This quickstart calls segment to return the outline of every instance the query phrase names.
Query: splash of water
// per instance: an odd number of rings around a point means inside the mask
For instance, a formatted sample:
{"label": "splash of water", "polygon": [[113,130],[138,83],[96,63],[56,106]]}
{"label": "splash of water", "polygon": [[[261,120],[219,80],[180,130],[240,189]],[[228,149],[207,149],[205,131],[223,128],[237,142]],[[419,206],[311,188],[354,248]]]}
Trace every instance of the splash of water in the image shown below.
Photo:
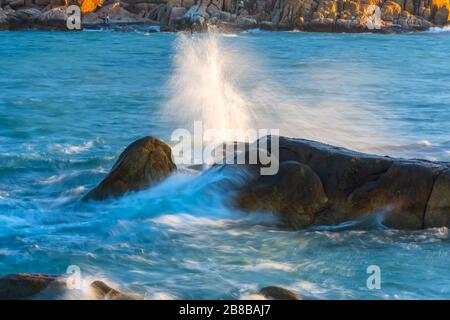
{"label": "splash of water", "polygon": [[246,130],[252,126],[250,111],[252,107],[251,102],[239,88],[240,71],[236,64],[238,61],[242,61],[241,57],[237,57],[220,45],[217,34],[212,33],[207,35],[187,36],[183,35],[179,37],[177,44],[178,51],[175,57],[175,71],[171,79],[170,86],[173,95],[168,104],[169,114],[175,116],[183,125],[190,124],[197,120],[202,120],[204,130],[213,129],[220,131],[224,135],[217,137],[221,142],[228,140],[227,131],[234,130]]}
{"label": "splash of water", "polygon": [[[195,120],[202,120],[204,129],[214,129],[223,133],[215,142],[230,141],[229,132],[253,129],[279,129],[281,135],[305,138],[364,151],[380,145],[390,145],[394,140],[398,141],[391,131],[389,136],[384,134],[386,126],[380,118],[381,111],[365,101],[355,101],[354,96],[350,99],[337,99],[333,95],[323,97],[311,102],[306,102],[301,92],[290,92],[267,72],[257,54],[253,53],[247,48],[232,47],[225,37],[214,32],[189,36],[182,35],[177,39],[174,63],[175,69],[169,84],[171,96],[166,106],[165,114],[183,128],[191,129]],[[317,83],[317,89],[321,91],[339,91],[339,78],[345,75],[345,71],[334,67],[318,75],[311,75],[311,80]],[[371,72],[360,70],[365,75]]]}

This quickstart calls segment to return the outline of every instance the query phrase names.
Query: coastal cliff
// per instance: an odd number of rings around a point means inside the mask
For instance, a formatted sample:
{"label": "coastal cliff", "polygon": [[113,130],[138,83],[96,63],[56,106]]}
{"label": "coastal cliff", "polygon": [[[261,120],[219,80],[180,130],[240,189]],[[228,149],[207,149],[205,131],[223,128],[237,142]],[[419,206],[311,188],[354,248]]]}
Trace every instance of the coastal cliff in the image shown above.
{"label": "coastal cliff", "polygon": [[[81,20],[83,27],[97,27],[104,26],[104,19],[107,15],[109,27],[134,24],[144,26],[150,31],[204,31],[212,27],[227,31],[236,31],[255,28],[267,30],[295,30],[329,32],[387,32],[420,31],[434,27],[447,25],[450,17],[450,0],[196,0],[128,0],[124,1],[108,0],[104,1],[100,0],[81,0],[81,2],[90,1],[87,9],[83,11]],[[75,4],[84,5],[76,0],[0,0],[0,30],[11,30],[35,28],[40,29],[66,29],[66,5]]]}

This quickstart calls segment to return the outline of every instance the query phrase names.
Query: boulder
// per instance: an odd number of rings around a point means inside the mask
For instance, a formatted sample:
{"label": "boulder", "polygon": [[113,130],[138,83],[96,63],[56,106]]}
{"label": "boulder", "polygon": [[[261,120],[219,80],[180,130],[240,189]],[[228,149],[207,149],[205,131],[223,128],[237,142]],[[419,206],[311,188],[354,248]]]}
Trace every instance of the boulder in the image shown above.
{"label": "boulder", "polygon": [[449,19],[449,10],[445,5],[437,10],[434,19],[434,21],[436,25],[442,26],[447,24]]}
{"label": "boulder", "polygon": [[136,294],[128,293],[123,293],[109,286],[109,285],[102,281],[97,280],[91,283],[89,289],[90,287],[90,293],[93,299],[102,300],[140,300],[145,298]]}
{"label": "boulder", "polygon": [[149,22],[149,20],[145,18],[133,13],[128,11],[121,6],[115,8],[114,4],[109,4],[98,9],[95,13],[99,19],[103,19],[104,16],[108,15],[110,18],[110,23],[138,23]]}
{"label": "boulder", "polygon": [[20,23],[27,24],[31,24],[35,23],[39,19],[42,14],[41,11],[35,8],[28,8],[24,9],[20,9],[16,11],[12,14],[16,20],[17,19]]}
{"label": "boulder", "polygon": [[[232,201],[234,205],[245,211],[272,211],[289,227],[296,229],[317,225],[333,225],[357,219],[370,214],[382,214],[384,218],[383,223],[387,226],[400,229],[419,229],[432,226],[434,227],[447,226],[450,215],[450,190],[449,163],[399,159],[361,153],[308,140],[279,137],[279,171],[273,176],[260,175],[254,165],[234,165],[251,173],[244,186],[238,186]],[[234,169],[233,165],[223,165]]]}
{"label": "boulder", "polygon": [[182,17],[187,11],[187,9],[183,7],[173,7],[171,11],[170,12],[170,17],[169,15],[168,23],[169,25],[174,23],[176,19]]}
{"label": "boulder", "polygon": [[0,277],[0,300],[19,300],[28,299],[48,288],[52,283],[56,283],[58,276],[53,275],[39,274],[30,274],[25,273],[21,274],[16,274],[8,275]]}
{"label": "boulder", "polygon": [[447,169],[439,174],[435,180],[432,192],[429,199],[428,204],[425,215],[425,228],[440,227],[450,227],[450,192],[449,194],[450,186],[450,169]]}
{"label": "boulder", "polygon": [[303,300],[303,298],[297,294],[287,289],[281,287],[275,286],[270,286],[262,288],[259,292],[259,294],[260,294],[266,298],[272,300]]}
{"label": "boulder", "polygon": [[45,12],[39,17],[38,21],[42,24],[49,26],[57,27],[62,28],[66,28],[66,24],[67,16],[66,9],[64,6],[60,6],[49,10]]}
{"label": "boulder", "polygon": [[83,198],[85,200],[103,200],[112,197],[118,197],[130,191],[138,191],[146,188],[162,180],[175,170],[176,166],[172,160],[172,156],[170,147],[162,141],[152,137],[148,136],[134,142],[124,150],[106,178]]}
{"label": "boulder", "polygon": [[311,225],[315,219],[315,214],[324,208],[327,200],[321,181],[317,174],[308,166],[294,161],[288,161],[282,163],[277,174],[273,176],[263,176],[255,183],[241,191],[237,197],[236,201],[240,208],[246,211],[271,211],[276,213],[286,225],[295,228],[302,228]]}

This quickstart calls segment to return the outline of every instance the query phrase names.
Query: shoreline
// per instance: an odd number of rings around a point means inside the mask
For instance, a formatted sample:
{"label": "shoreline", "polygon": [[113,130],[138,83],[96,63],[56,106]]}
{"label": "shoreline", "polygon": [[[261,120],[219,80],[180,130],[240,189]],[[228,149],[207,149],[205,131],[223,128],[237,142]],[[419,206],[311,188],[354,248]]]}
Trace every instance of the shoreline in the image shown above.
{"label": "shoreline", "polygon": [[[78,16],[81,29],[68,30],[68,19],[74,19],[67,12],[67,7],[59,0],[0,0],[0,31],[41,30],[75,31],[108,28],[115,31],[176,32],[203,32],[212,30],[233,33],[256,29],[267,31],[291,31],[341,33],[361,33],[392,34],[422,32],[438,27],[445,28],[449,26],[450,18],[450,3],[439,8],[430,0],[430,6],[422,5],[418,8],[407,5],[411,0],[372,0],[299,0],[294,4],[281,1],[279,9],[271,8],[271,0],[260,0],[258,5],[251,5],[246,1],[230,1],[219,0],[211,1],[201,0],[188,2],[164,1],[155,3],[156,0],[136,0],[122,1],[106,0],[102,5],[87,13],[83,13]],[[65,4],[69,5],[73,4],[70,0]],[[402,5],[396,3],[404,1]]]}

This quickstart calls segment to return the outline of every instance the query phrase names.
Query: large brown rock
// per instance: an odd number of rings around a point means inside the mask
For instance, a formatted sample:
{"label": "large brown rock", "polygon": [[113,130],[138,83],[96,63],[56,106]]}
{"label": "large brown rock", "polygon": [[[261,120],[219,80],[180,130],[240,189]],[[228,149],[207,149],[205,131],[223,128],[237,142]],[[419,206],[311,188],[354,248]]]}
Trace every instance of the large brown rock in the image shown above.
{"label": "large brown rock", "polygon": [[118,197],[130,191],[138,191],[146,188],[160,181],[177,168],[172,160],[172,156],[170,147],[160,140],[149,136],[135,141],[124,150],[106,178],[95,188],[84,197],[84,200],[103,200],[112,197]]}
{"label": "large brown rock", "polygon": [[436,227],[450,227],[450,167],[448,169],[439,174],[436,179],[434,183],[433,189],[429,199],[428,204],[425,215],[425,228]]}
{"label": "large brown rock", "polygon": [[233,199],[235,205],[246,211],[271,210],[288,226],[296,229],[314,225],[334,225],[359,218],[371,214],[382,214],[384,224],[390,227],[402,229],[420,229],[426,227],[448,226],[450,217],[450,176],[448,163],[398,159],[361,153],[308,140],[279,137],[279,151],[280,171],[273,177],[255,174],[255,165],[240,165],[253,174],[244,187],[237,187],[237,194]]}
{"label": "large brown rock", "polygon": [[317,174],[308,166],[294,161],[289,161],[281,164],[278,174],[274,176],[262,176],[256,183],[249,186],[240,192],[236,199],[238,206],[247,211],[271,211],[276,213],[286,225],[295,228],[301,228],[311,225],[314,221],[316,213],[322,209],[327,202],[327,198],[324,192],[321,181]]}
{"label": "large brown rock", "polygon": [[92,296],[91,298],[98,300],[141,300],[145,297],[132,293],[124,293],[117,290],[111,287],[103,281],[97,280],[90,284],[90,293]]}
{"label": "large brown rock", "polygon": [[258,292],[266,298],[272,300],[303,300],[303,298],[296,293],[284,288],[277,286],[270,286],[262,288],[262,289]]}
{"label": "large brown rock", "polygon": [[17,300],[28,299],[41,292],[47,288],[58,279],[58,276],[42,274],[28,274],[24,273],[22,274],[17,274],[7,275],[0,278],[0,300]]}

